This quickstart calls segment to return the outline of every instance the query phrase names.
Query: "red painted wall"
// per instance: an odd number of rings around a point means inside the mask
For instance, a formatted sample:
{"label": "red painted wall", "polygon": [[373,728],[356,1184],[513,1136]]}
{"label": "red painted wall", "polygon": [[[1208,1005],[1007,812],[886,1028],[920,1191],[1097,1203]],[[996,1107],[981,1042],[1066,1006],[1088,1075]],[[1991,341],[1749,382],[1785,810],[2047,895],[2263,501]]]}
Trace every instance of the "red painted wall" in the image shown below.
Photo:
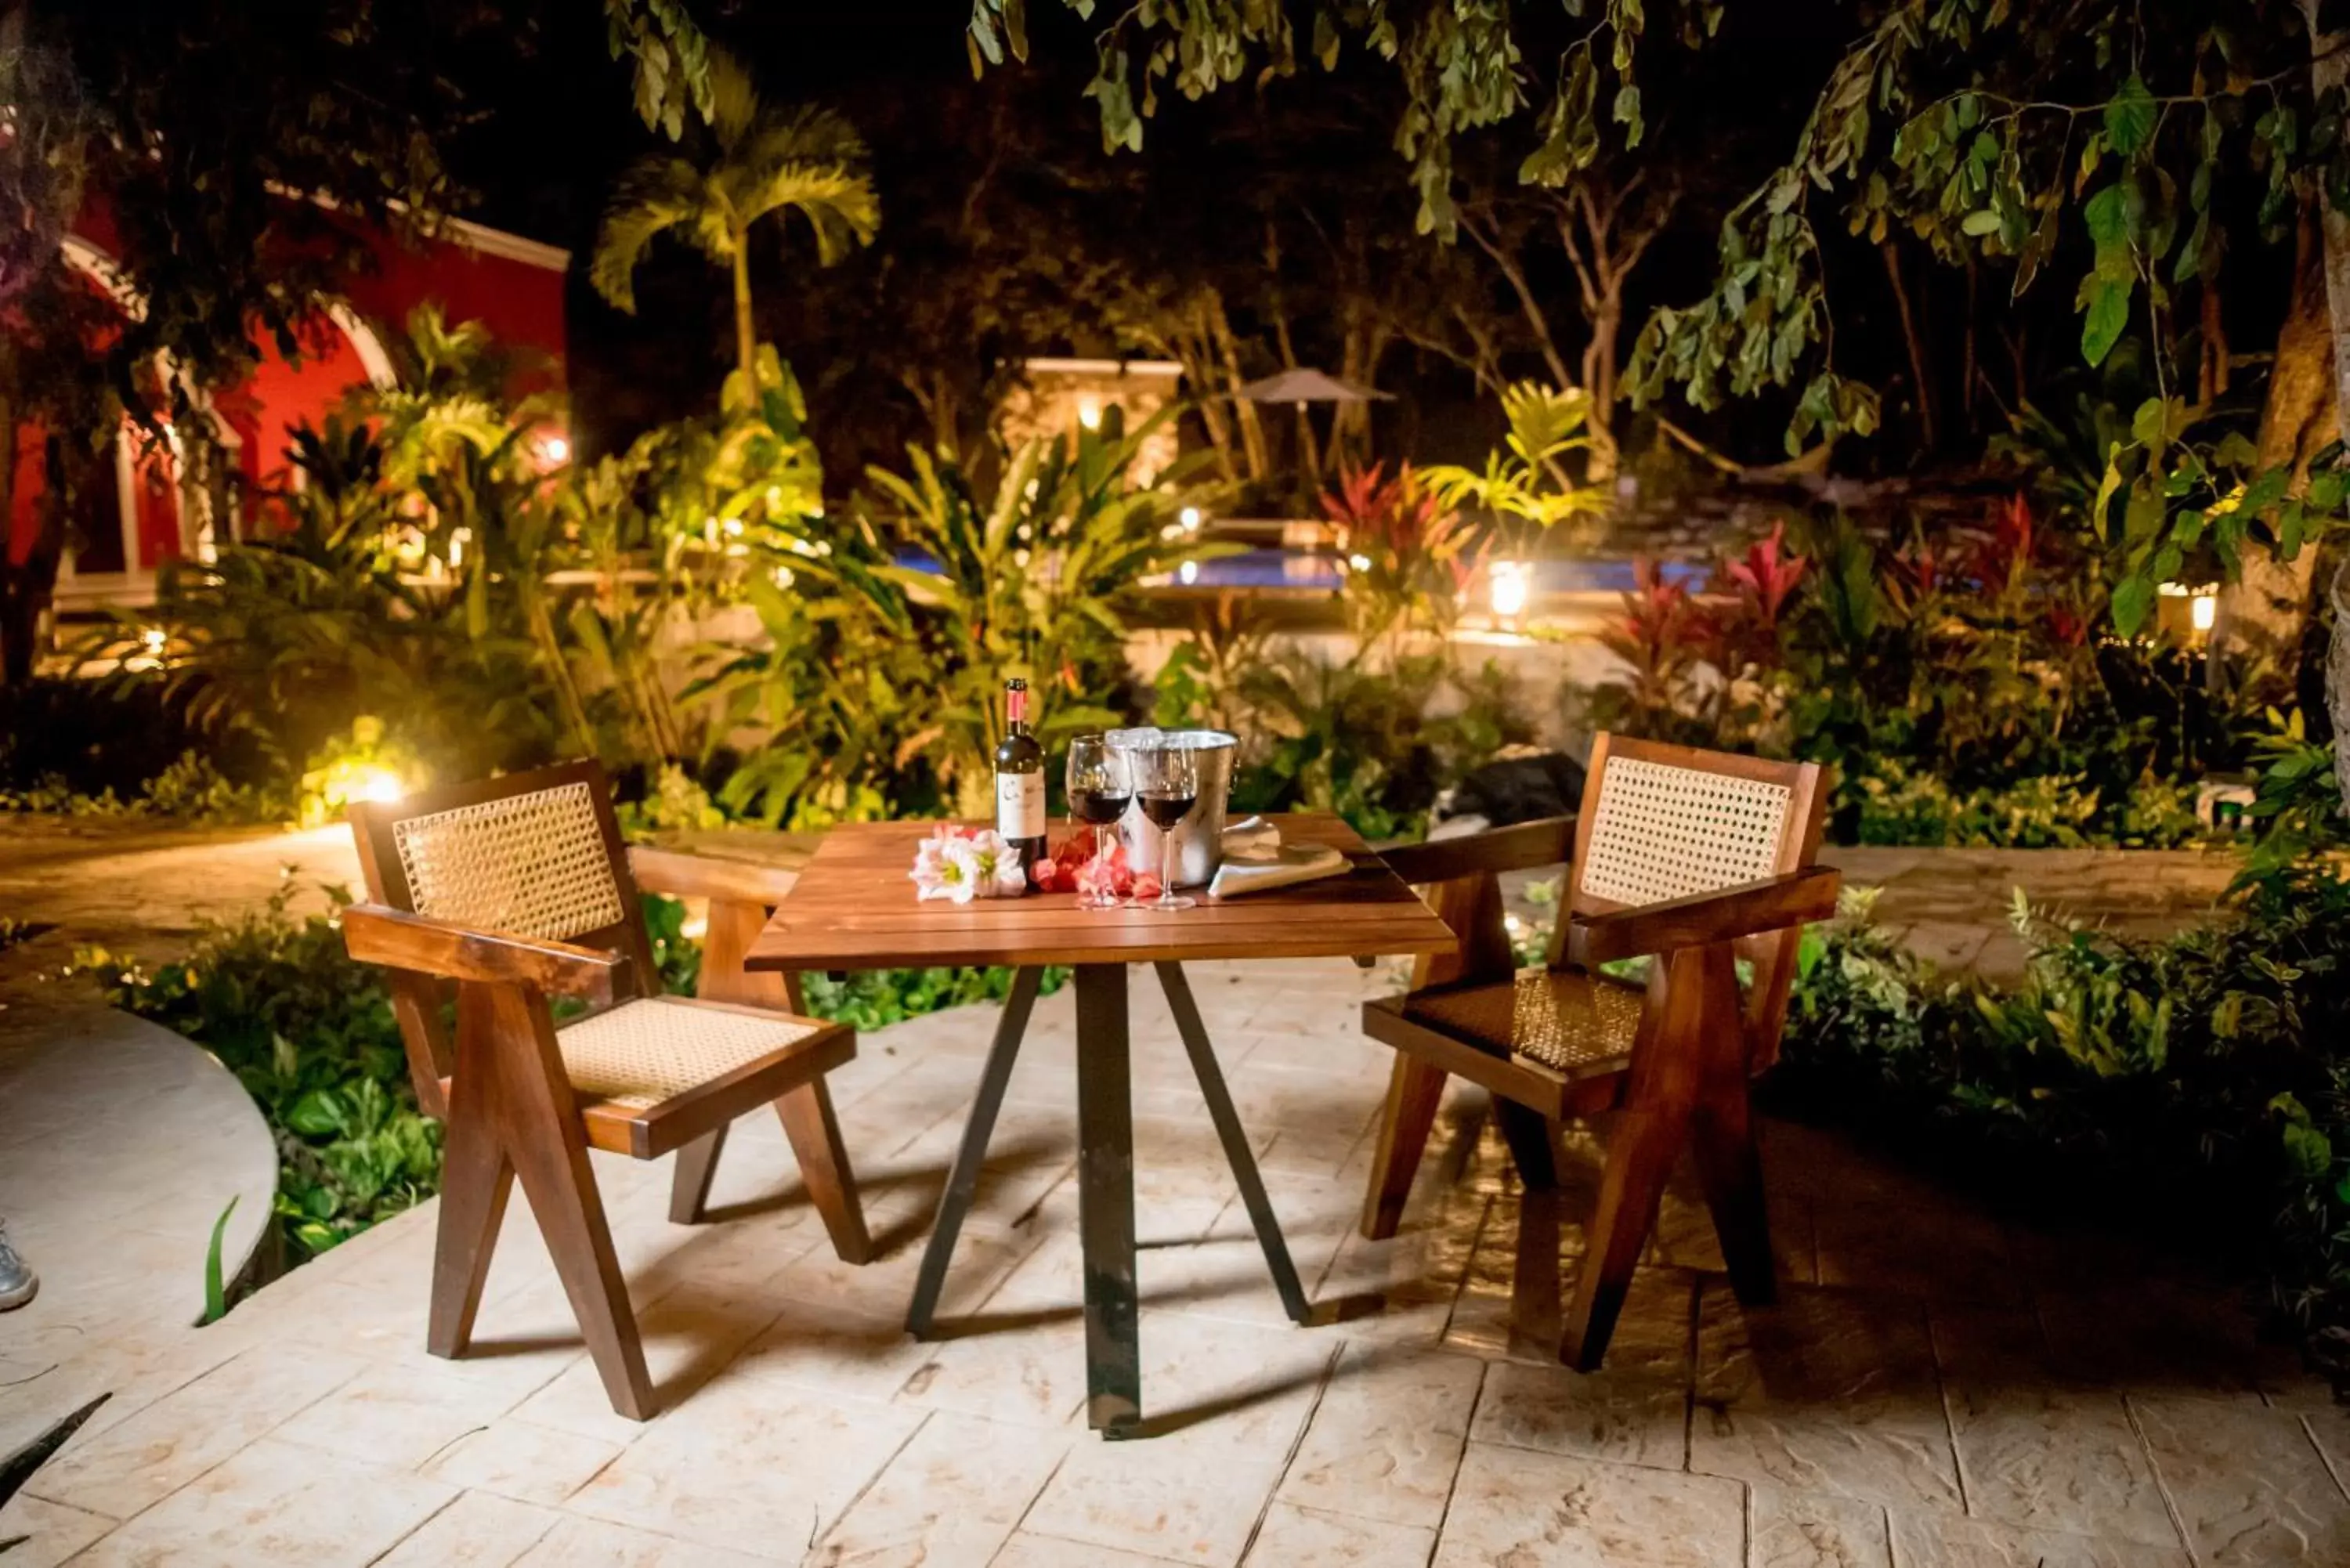
{"label": "red painted wall", "polygon": [[[566,339],[564,273],[551,266],[467,245],[460,230],[413,248],[380,231],[367,234],[377,266],[349,282],[347,302],[387,344],[400,333],[408,314],[420,304],[437,300],[452,325],[479,319],[499,341],[540,349],[550,362],[546,379],[561,388]],[[301,353],[289,359],[266,342],[256,342],[263,362],[244,385],[215,393],[215,407],[243,442],[238,466],[249,483],[266,489],[286,483],[291,431],[304,421],[319,426],[348,390],[369,380],[364,363],[349,339],[321,311],[316,331],[305,333]],[[141,459],[135,490],[142,566],[179,553],[177,486],[160,455]],[[6,536],[12,558],[22,559],[35,535],[41,482],[38,433],[19,433],[20,462]],[[115,228],[103,207],[93,207],[75,224],[76,234],[112,254]]]}

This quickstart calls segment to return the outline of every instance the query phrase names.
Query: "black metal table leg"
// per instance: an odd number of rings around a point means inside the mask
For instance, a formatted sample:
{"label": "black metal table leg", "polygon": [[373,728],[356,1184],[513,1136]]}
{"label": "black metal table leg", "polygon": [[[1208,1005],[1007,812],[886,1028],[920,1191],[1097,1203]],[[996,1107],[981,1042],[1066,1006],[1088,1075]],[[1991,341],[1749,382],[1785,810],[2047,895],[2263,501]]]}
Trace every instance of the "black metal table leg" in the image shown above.
{"label": "black metal table leg", "polygon": [[1133,1140],[1127,979],[1125,964],[1080,964],[1076,969],[1080,1220],[1088,1383],[1088,1425],[1110,1438],[1139,1419],[1141,1411],[1133,1170]]}
{"label": "black metal table leg", "polygon": [[1180,963],[1163,960],[1155,966],[1226,1157],[1234,1176],[1287,1315],[1298,1324],[1309,1324],[1311,1311],[1224,1080]]}
{"label": "black metal table leg", "polygon": [[924,1253],[906,1326],[918,1340],[928,1337],[951,1258],[973,1197],[990,1139],[1042,981],[1042,969],[1027,966],[1017,971],[980,1080],[976,1097],[935,1217],[933,1230]]}

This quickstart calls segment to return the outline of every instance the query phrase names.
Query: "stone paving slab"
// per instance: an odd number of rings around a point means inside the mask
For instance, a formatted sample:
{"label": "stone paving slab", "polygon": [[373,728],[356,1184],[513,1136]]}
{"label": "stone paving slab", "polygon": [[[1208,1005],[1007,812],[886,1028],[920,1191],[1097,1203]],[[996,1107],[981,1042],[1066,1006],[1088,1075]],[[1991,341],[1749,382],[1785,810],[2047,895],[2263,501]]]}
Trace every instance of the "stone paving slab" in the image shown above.
{"label": "stone paving slab", "polygon": [[0,1317],[0,1460],[15,1454],[108,1386],[129,1377],[151,1348],[192,1330],[204,1310],[204,1270],[213,1225],[233,1204],[222,1239],[224,1277],[234,1278],[268,1231],[277,1171],[276,1147],[261,1114],[241,1085],[208,1054],[167,1030],[120,1012],[88,1004],[45,1012],[39,1021],[0,1012],[0,1215],[14,1243],[42,1277],[34,1301]]}
{"label": "stone paving slab", "polygon": [[[941,1088],[975,1078],[991,1008],[877,1031],[837,1085],[872,1213],[895,1216],[886,1255],[859,1270],[832,1259],[772,1118],[745,1120],[719,1170],[714,1223],[668,1224],[665,1167],[594,1156],[664,1407],[643,1425],[609,1412],[524,1204],[512,1208],[470,1360],[437,1362],[421,1350],[435,1207],[410,1211],[280,1281],[151,1360],[0,1515],[28,1563],[973,1564],[1006,1568],[1671,1564],[1678,1568],[1996,1568],[2038,1563],[2081,1568],[2350,1562],[2350,1421],[2253,1334],[2236,1293],[2140,1260],[2084,1280],[2033,1262],[2052,1247],[1814,1130],[1772,1125],[1766,1153],[1783,1203],[1866,1207],[1872,1224],[1970,1244],[1901,1251],[1884,1279],[1785,1285],[1777,1308],[1740,1309],[1716,1271],[1662,1262],[1645,1270],[1609,1367],[1584,1377],[1548,1360],[1541,1290],[1514,1303],[1507,1266],[1524,1203],[1473,1095],[1455,1087],[1398,1239],[1368,1244],[1352,1231],[1368,1155],[1355,1124],[1378,1099],[1389,1058],[1341,1027],[1302,1059],[1315,1007],[1335,1022],[1387,981],[1343,964],[1200,965],[1253,1140],[1315,1151],[1265,1176],[1321,1314],[1303,1330],[1283,1321],[1211,1140],[1187,1137],[1180,1047],[1148,1008],[1137,1007],[1137,1101],[1170,1127],[1138,1176],[1143,1273],[1146,1438],[1107,1445],[1085,1430],[1066,993],[1039,1003],[1020,1157],[1003,1170],[1024,1202],[981,1207],[950,1277],[939,1339],[918,1345],[899,1326],[958,1109]],[[2166,1337],[2076,1330],[2136,1321],[2113,1302],[2137,1300]]]}

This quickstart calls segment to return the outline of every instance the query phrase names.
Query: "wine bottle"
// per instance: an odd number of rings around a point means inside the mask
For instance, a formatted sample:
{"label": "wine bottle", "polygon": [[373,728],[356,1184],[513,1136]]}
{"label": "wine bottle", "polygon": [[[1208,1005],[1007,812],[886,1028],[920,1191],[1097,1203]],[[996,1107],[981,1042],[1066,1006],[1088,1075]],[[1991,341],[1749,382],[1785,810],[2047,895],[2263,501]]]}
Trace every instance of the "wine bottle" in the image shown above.
{"label": "wine bottle", "polygon": [[1015,857],[1024,874],[1047,853],[1045,792],[1043,750],[1028,727],[1028,689],[1026,680],[1015,678],[1005,682],[1005,736],[993,752],[997,831]]}

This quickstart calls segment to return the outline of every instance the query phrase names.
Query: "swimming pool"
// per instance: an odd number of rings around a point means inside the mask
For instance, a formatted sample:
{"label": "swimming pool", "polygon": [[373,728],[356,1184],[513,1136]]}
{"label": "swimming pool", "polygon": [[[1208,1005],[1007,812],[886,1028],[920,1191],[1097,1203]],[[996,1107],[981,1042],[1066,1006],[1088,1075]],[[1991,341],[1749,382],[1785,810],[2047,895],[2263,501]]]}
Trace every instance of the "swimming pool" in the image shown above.
{"label": "swimming pool", "polygon": [[[1336,592],[1343,582],[1339,561],[1336,555],[1292,547],[1255,547],[1197,564],[1194,571],[1179,579],[1171,576],[1155,579],[1152,586],[1217,589],[1245,588]],[[1636,586],[1635,564],[1627,560],[1551,559],[1533,563],[1530,587],[1535,595],[1631,591]],[[1696,589],[1708,576],[1708,568],[1682,563],[1663,563],[1661,570],[1664,578]]]}
{"label": "swimming pool", "polygon": [[[1344,582],[1339,558],[1332,553],[1296,547],[1257,546],[1191,565],[1190,571],[1148,579],[1147,586],[1155,589],[1206,591],[1252,590],[1276,593],[1335,593]],[[1610,559],[1550,559],[1533,563],[1530,587],[1534,596],[1628,592],[1636,587],[1636,570],[1632,561]],[[1666,561],[1659,569],[1664,579],[1696,590],[1710,575],[1707,566]],[[938,570],[935,559],[924,552],[908,550],[899,553],[899,564],[930,573]]]}

